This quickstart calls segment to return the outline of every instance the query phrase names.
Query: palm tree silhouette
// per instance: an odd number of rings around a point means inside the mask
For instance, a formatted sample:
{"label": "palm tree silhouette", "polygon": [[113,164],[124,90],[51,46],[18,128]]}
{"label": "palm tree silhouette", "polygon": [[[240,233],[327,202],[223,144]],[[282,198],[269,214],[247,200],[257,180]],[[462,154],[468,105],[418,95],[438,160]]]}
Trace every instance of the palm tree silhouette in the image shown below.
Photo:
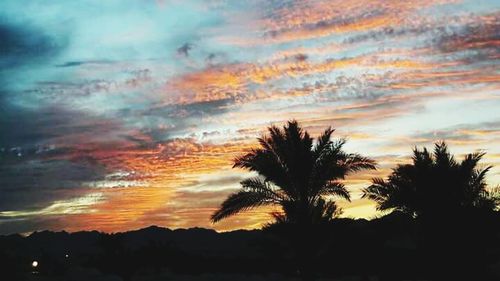
{"label": "palm tree silhouette", "polygon": [[[376,201],[378,210],[396,210],[410,215],[416,219],[416,240],[420,256],[419,263],[419,268],[437,280],[452,280],[470,276],[472,280],[475,273],[472,269],[479,265],[471,266],[474,262],[470,257],[475,256],[477,260],[481,256],[476,247],[478,241],[482,240],[481,233],[486,233],[487,226],[491,221],[492,212],[498,203],[498,199],[488,193],[485,177],[491,166],[479,169],[478,165],[485,153],[475,153],[467,154],[460,163],[449,153],[447,145],[443,142],[435,144],[433,154],[424,148],[423,150],[413,149],[412,164],[400,165],[395,168],[387,180],[376,178],[372,180],[372,185],[363,190],[363,197]],[[442,261],[447,261],[444,265]]]}
{"label": "palm tree silhouette", "polygon": [[316,224],[328,221],[340,212],[335,202],[327,197],[335,196],[350,200],[350,194],[341,182],[350,173],[365,169],[375,169],[375,162],[371,159],[352,153],[347,153],[342,150],[345,140],[343,139],[332,141],[331,136],[335,129],[328,128],[314,141],[307,132],[303,130],[296,121],[289,121],[282,129],[275,126],[268,127],[269,134],[259,138],[260,148],[253,149],[246,154],[235,159],[234,166],[258,173],[259,176],[247,179],[241,182],[242,189],[228,197],[211,217],[212,221],[216,222],[245,210],[266,205],[276,205],[281,206],[282,212],[272,214],[277,222],[304,225]]}
{"label": "palm tree silhouette", "polygon": [[433,154],[429,152],[425,147],[422,151],[416,148],[413,151],[412,164],[400,165],[395,168],[387,180],[376,178],[372,179],[372,184],[363,190],[363,197],[376,201],[378,210],[388,210],[393,209],[417,217],[425,215],[437,215],[445,213],[450,214],[459,210],[467,210],[476,209],[493,210],[498,203],[497,199],[490,195],[486,189],[485,176],[492,167],[478,168],[478,163],[486,153],[475,153],[467,154],[461,162],[457,162],[449,152],[445,142],[435,143]]}

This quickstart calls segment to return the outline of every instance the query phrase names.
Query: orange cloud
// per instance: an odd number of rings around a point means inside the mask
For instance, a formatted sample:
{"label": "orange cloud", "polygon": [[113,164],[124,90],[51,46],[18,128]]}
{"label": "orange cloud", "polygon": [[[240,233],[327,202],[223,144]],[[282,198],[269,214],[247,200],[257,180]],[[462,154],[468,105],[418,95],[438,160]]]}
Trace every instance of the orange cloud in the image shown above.
{"label": "orange cloud", "polygon": [[446,3],[455,2],[453,1],[424,1],[424,0],[408,2],[388,1],[381,0],[371,1],[362,0],[348,1],[334,1],[325,2],[298,1],[292,4],[276,10],[267,18],[262,21],[259,26],[263,25],[267,31],[267,36],[263,42],[280,43],[328,36],[333,34],[371,30],[381,28],[400,25],[407,22],[407,18],[416,10],[435,5],[440,5]]}
{"label": "orange cloud", "polygon": [[[132,186],[123,187],[119,186],[99,189],[105,199],[95,203],[88,213],[71,215],[76,219],[75,223],[68,222],[69,230],[75,229],[90,228],[106,231],[126,230],[130,228],[146,226],[145,222],[149,220],[149,224],[169,224],[174,227],[177,222],[161,220],[151,221],[148,215],[156,213],[161,218],[160,212],[171,202],[175,200],[177,189],[182,186],[190,185],[201,175],[230,169],[235,156],[254,145],[250,143],[239,143],[216,145],[208,143],[200,144],[188,139],[174,140],[150,149],[137,149],[119,148],[112,150],[108,147],[101,148],[106,152],[95,149],[90,155],[98,162],[114,170],[129,171],[126,179],[142,183],[138,186]],[[182,213],[188,217],[189,204],[175,207],[172,211],[177,214]],[[183,223],[189,224],[194,218],[188,219],[184,217]],[[209,214],[202,219],[207,223]],[[210,208],[215,208],[212,204]]]}
{"label": "orange cloud", "polygon": [[394,69],[410,69],[421,70],[434,68],[434,64],[407,59],[387,60],[380,60],[370,54],[351,58],[337,59],[330,59],[317,63],[313,63],[306,60],[297,60],[293,61],[287,60],[258,65],[254,64],[235,64],[216,66],[212,66],[200,71],[180,76],[172,79],[163,90],[165,98],[164,104],[178,104],[195,103],[231,99],[235,101],[250,101],[265,98],[271,98],[275,95],[281,96],[300,95],[308,94],[303,90],[297,89],[288,92],[272,91],[265,92],[249,90],[249,84],[262,84],[285,77],[297,78],[317,74],[324,74],[341,69],[351,67],[378,68],[387,70]]}

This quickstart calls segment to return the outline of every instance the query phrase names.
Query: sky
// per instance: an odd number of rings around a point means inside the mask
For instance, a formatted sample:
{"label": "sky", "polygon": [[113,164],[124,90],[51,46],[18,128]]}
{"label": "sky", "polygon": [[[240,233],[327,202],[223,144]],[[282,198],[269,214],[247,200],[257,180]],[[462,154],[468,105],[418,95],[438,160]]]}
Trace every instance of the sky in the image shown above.
{"label": "sky", "polygon": [[313,1],[295,0],[216,0],[212,1],[176,0],[39,0],[1,0],[0,5],[0,233],[28,232],[45,229],[75,231],[92,229],[115,232],[155,225],[173,228],[206,227],[224,231],[241,228],[257,228],[270,219],[268,209],[255,209],[213,225],[208,219],[226,196],[239,188],[239,182],[253,174],[232,168],[232,159],[256,145],[256,139],[271,125],[283,125],[287,120],[296,119],[314,136],[329,126],[336,128],[333,138],[347,138],[346,151],[370,156],[378,162],[378,170],[350,175],[345,181],[354,198],[351,203],[339,201],[346,217],[372,218],[378,215],[371,202],[360,198],[360,189],[369,185],[371,177],[386,177],[395,165],[408,162],[413,146],[431,146],[436,141],[445,140],[457,157],[479,150],[487,153],[482,165],[495,165],[486,178],[491,187],[500,183],[500,1],[421,0],[409,1],[370,0]]}

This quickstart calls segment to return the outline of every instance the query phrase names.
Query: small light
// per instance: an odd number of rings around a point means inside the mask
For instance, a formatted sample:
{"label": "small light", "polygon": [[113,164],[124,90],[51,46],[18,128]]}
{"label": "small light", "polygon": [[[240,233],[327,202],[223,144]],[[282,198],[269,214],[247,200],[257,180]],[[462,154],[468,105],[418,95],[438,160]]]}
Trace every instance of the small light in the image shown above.
{"label": "small light", "polygon": [[38,261],[33,261],[32,264],[33,269],[34,268],[38,267]]}
{"label": "small light", "polygon": [[67,254],[64,256],[67,258],[69,258],[69,255]]}

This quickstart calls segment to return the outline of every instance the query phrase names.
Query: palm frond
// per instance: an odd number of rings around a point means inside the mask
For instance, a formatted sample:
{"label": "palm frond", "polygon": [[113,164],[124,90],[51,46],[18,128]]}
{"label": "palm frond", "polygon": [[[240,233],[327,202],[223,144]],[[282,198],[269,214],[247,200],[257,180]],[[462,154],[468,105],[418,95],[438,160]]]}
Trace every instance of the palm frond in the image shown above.
{"label": "palm frond", "polygon": [[328,182],[321,190],[321,195],[331,195],[340,197],[350,202],[351,201],[349,192],[345,187],[345,185],[339,182]]}
{"label": "palm frond", "polygon": [[375,170],[376,168],[376,161],[367,157],[361,156],[360,154],[352,153],[353,154],[349,154],[347,158],[345,163],[346,169],[349,172],[354,172],[367,169]]}
{"label": "palm frond", "polygon": [[317,139],[316,145],[315,146],[313,150],[314,155],[315,153],[316,159],[322,152],[322,151],[332,143],[331,140],[331,136],[334,131],[335,131],[332,127],[328,127]]}
{"label": "palm frond", "polygon": [[390,196],[393,191],[393,187],[389,183],[385,181],[381,178],[374,178],[371,185],[363,189],[362,190],[362,198],[367,198],[376,202],[378,210],[384,210],[386,206],[384,203],[388,201]]}
{"label": "palm frond", "polygon": [[252,151],[236,159],[234,163],[234,167],[244,168],[250,171],[256,172],[268,181],[273,183],[278,186],[288,194],[293,197],[295,192],[293,187],[293,183],[290,178],[287,167],[283,165],[282,161],[278,157],[274,151],[263,149],[253,149]]}
{"label": "palm frond", "polygon": [[240,212],[264,205],[275,204],[280,203],[274,198],[270,198],[266,192],[246,191],[240,191],[230,195],[222,204],[219,210],[216,211],[211,217],[212,222],[216,222]]}
{"label": "palm frond", "polygon": [[275,190],[271,184],[270,183],[263,180],[259,177],[252,177],[254,178],[249,178],[242,181],[240,183],[243,189],[247,191],[261,192],[267,194],[268,197],[273,199],[277,201],[277,202],[281,200],[285,200],[286,196],[286,194],[281,194],[279,190]]}
{"label": "palm frond", "polygon": [[312,222],[317,224],[320,223],[325,223],[331,221],[335,217],[339,216],[343,211],[336,205],[335,201],[327,201],[321,198],[314,202],[311,208],[311,212],[310,217],[312,218]]}

